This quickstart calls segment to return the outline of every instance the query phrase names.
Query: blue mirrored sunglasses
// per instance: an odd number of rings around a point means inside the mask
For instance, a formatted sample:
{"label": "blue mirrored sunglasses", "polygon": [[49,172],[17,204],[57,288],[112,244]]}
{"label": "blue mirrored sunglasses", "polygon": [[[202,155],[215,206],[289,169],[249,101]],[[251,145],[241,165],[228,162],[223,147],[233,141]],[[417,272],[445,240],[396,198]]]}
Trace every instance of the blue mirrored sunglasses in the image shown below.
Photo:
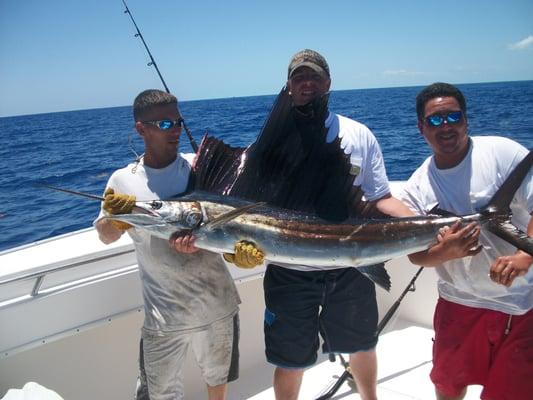
{"label": "blue mirrored sunglasses", "polygon": [[183,118],[180,118],[176,120],[164,119],[165,120],[148,121],[141,121],[144,123],[153,125],[157,127],[162,130],[169,130],[173,128],[174,126],[178,125],[178,127],[182,129],[184,121]]}
{"label": "blue mirrored sunglasses", "polygon": [[449,113],[445,115],[435,114],[427,117],[426,120],[429,125],[434,127],[438,127],[442,125],[445,121],[449,124],[454,124],[460,122],[463,116],[462,111],[455,111]]}

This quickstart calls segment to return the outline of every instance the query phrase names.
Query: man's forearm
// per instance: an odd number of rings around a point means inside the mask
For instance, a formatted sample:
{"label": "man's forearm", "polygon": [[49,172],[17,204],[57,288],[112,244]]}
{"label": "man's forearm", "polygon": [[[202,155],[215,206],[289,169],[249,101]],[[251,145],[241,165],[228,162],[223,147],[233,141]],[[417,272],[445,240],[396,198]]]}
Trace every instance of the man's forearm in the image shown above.
{"label": "man's forearm", "polygon": [[410,262],[416,265],[427,267],[435,267],[441,264],[447,260],[438,254],[438,247],[436,250],[437,245],[429,249],[408,255]]}
{"label": "man's forearm", "polygon": [[415,216],[414,212],[401,201],[389,194],[376,201],[376,208],[382,213],[394,217],[404,217]]}
{"label": "man's forearm", "polygon": [[105,244],[109,244],[114,242],[118,240],[122,235],[125,232],[116,228],[111,222],[111,221],[105,218],[102,218],[95,223],[95,227],[98,233],[100,240]]}

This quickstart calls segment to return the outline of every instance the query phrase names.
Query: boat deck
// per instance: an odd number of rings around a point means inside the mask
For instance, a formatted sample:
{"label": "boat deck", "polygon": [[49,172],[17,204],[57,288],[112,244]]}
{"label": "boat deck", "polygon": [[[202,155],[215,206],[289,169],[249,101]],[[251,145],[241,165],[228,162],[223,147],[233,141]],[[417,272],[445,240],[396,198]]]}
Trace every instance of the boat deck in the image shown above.
{"label": "boat deck", "polygon": [[[435,398],[432,384],[428,378],[431,367],[431,353],[433,330],[415,325],[408,321],[398,320],[394,324],[394,329],[381,336],[378,345],[378,388],[377,392],[379,400],[426,400]],[[274,393],[271,384],[273,367],[261,360],[255,367],[241,368],[240,378],[229,385],[228,400],[274,400]],[[299,396],[299,400],[314,400],[327,393],[345,371],[338,357],[335,362],[331,362],[323,354],[317,364],[306,371]],[[331,398],[332,400],[349,399],[358,400],[360,397],[352,380],[348,378]],[[203,400],[207,398],[205,388],[187,386],[185,398],[193,400]],[[465,398],[467,400],[479,399],[481,386],[471,386]],[[65,400],[70,399],[50,382],[38,382],[62,395]],[[191,359],[187,366],[196,370],[187,373],[198,374],[197,368]],[[129,389],[132,394],[134,380],[130,378]],[[257,352],[262,352],[262,348],[257,348]]]}
{"label": "boat deck", "polygon": [[[428,377],[432,366],[431,355],[433,331],[427,328],[413,325],[405,321],[396,321],[396,329],[381,336],[377,347],[378,359],[378,386],[377,395],[380,400],[405,400],[409,399],[426,400],[435,398],[433,386]],[[303,400],[316,399],[328,392],[344,372],[344,368],[338,357],[335,362],[331,362],[323,356],[321,361],[306,371],[300,392],[299,399]],[[274,392],[272,386],[253,395],[241,397],[235,392],[245,381],[241,379],[240,383],[232,384],[229,393],[229,399],[269,400],[274,399]],[[347,379],[330,399],[360,399],[355,384],[351,379]],[[481,386],[471,386],[465,398],[467,400],[480,399]]]}

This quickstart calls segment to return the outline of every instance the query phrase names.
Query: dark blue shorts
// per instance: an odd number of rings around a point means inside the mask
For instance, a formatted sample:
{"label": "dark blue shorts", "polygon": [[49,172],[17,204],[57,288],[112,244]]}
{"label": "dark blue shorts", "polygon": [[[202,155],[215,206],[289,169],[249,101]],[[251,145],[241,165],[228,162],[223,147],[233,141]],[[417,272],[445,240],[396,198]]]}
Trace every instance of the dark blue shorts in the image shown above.
{"label": "dark blue shorts", "polygon": [[264,327],[267,361],[277,366],[287,368],[304,368],[315,363],[319,344],[319,332],[324,342],[323,353],[353,353],[374,348],[377,343],[376,333],[378,314],[374,284],[354,268],[346,268],[323,271],[306,272],[288,269],[274,265],[269,265],[264,278],[265,301],[266,305]]}

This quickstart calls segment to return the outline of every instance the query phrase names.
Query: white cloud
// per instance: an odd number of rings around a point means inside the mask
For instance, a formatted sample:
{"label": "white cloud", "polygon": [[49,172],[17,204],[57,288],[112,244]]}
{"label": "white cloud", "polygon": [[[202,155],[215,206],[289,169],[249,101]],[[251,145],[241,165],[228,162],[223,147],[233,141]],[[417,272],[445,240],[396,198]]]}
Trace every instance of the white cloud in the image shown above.
{"label": "white cloud", "polygon": [[528,37],[518,42],[508,45],[509,49],[514,50],[522,50],[527,48],[531,46],[533,46],[533,35],[529,35]]}
{"label": "white cloud", "polygon": [[411,71],[405,70],[386,70],[382,72],[383,75],[388,76],[416,76],[425,75],[421,72]]}

